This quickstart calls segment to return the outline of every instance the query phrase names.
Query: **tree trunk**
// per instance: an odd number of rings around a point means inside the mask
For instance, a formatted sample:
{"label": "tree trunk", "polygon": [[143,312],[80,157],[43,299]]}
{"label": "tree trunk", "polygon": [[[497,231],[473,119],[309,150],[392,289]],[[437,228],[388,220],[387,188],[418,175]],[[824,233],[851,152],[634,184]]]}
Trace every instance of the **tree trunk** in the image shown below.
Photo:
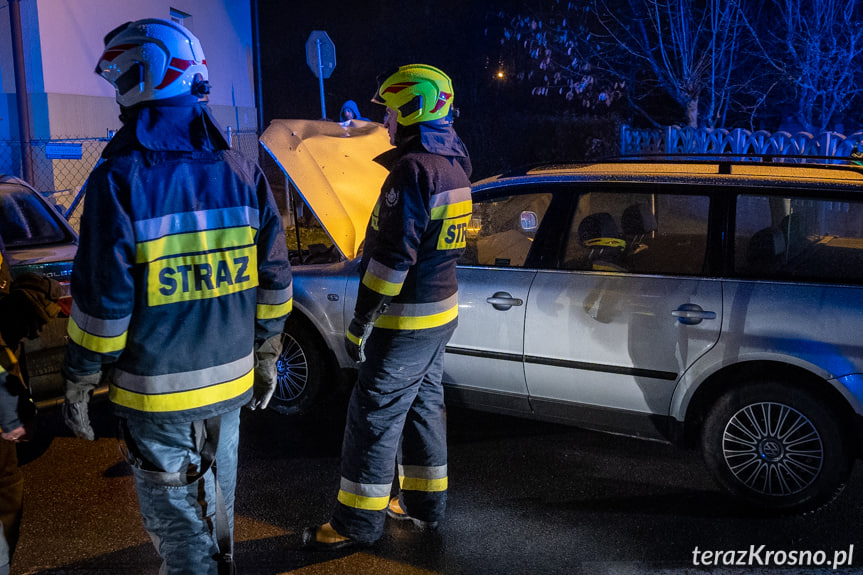
{"label": "tree trunk", "polygon": [[686,105],[686,118],[688,127],[697,128],[698,126],[698,108],[699,100],[697,96],[688,101]]}

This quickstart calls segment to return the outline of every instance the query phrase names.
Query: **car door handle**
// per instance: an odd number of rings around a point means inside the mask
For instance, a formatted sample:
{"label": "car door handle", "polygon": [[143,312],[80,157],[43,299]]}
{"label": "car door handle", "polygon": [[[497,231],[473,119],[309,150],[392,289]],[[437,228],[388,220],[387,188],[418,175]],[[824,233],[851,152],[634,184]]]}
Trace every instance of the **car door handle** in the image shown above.
{"label": "car door handle", "polygon": [[671,312],[672,316],[677,317],[679,322],[685,325],[695,325],[706,319],[716,319],[717,315],[716,312],[704,310],[699,305],[690,303],[680,305],[676,310]]}
{"label": "car door handle", "polygon": [[509,309],[513,306],[519,306],[523,305],[523,300],[517,298],[513,298],[508,292],[497,292],[491,297],[487,298],[487,302],[491,304],[496,310],[504,311]]}

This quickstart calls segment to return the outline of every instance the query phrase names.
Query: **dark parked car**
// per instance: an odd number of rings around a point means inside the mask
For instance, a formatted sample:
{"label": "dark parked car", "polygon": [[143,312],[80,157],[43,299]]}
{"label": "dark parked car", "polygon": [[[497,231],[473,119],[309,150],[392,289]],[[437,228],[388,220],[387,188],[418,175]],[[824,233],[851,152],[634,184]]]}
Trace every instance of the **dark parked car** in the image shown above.
{"label": "dark parked car", "polygon": [[[26,182],[15,177],[0,175],[0,231],[7,249],[13,277],[26,272],[33,272],[56,279],[63,288],[67,298],[73,260],[77,247],[77,234],[56,209]],[[59,370],[64,352],[67,318],[63,317],[51,321],[43,329],[38,340],[24,340],[21,361],[25,377],[37,402],[51,403],[62,395],[62,380]]]}
{"label": "dark parked car", "polygon": [[[446,350],[444,379],[448,403],[698,447],[718,482],[740,498],[762,509],[805,513],[827,504],[843,489],[855,461],[863,454],[863,316],[863,168],[838,162],[810,164],[779,158],[744,161],[737,157],[688,160],[627,160],[601,163],[539,166],[483,180],[473,185],[473,216],[467,230],[467,249],[459,264],[459,325]],[[352,314],[358,281],[356,253],[363,227],[351,234],[330,233],[344,255],[339,262],[294,267],[294,311],[287,325],[283,376],[288,385],[279,391],[280,408],[289,413],[306,409],[332,379],[332,368],[353,366],[343,349],[343,334]],[[280,136],[280,130],[298,137],[288,126],[272,125],[262,138],[326,228],[336,212],[317,203],[322,178],[308,176],[290,162],[311,150]],[[380,189],[356,185],[343,205],[361,206],[352,221],[365,222]],[[353,173],[325,154],[319,173],[336,175]],[[364,204],[355,197],[364,193],[372,197]]]}

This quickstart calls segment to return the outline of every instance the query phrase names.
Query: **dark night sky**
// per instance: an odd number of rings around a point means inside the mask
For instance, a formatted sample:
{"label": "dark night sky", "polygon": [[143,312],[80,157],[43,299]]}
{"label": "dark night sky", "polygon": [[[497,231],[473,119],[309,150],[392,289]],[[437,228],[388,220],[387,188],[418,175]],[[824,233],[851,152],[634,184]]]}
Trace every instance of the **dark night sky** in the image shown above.
{"label": "dark night sky", "polygon": [[376,89],[376,76],[400,65],[420,62],[440,67],[452,77],[456,93],[456,106],[464,108],[473,107],[480,82],[491,73],[485,66],[488,51],[483,31],[488,4],[480,2],[445,0],[384,1],[350,4],[343,1],[317,0],[302,2],[287,2],[276,0],[259,0],[263,113],[265,122],[278,117],[320,118],[320,102],[318,81],[305,63],[305,44],[312,30],[325,30],[336,45],[336,68],[325,84],[327,115],[334,119],[342,103],[349,98],[357,101],[363,114],[379,122],[383,111],[368,102]]}

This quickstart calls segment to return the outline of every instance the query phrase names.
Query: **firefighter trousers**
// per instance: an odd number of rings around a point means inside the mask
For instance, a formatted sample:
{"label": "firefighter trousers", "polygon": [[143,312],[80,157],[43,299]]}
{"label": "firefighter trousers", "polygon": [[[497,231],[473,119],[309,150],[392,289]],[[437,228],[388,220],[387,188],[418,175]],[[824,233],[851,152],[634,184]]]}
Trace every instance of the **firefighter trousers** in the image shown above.
{"label": "firefighter trousers", "polygon": [[228,527],[232,533],[239,436],[240,408],[221,415],[219,437],[215,455],[216,465],[207,470],[199,481],[183,486],[171,486],[151,479],[153,472],[183,472],[188,469],[196,469],[201,463],[201,450],[206,438],[200,423],[156,423],[129,418],[126,422],[126,442],[132,456],[140,460],[133,468],[136,489],[144,525],[163,561],[160,573],[164,575],[217,575],[219,571],[219,547],[216,531],[216,475],[224,498]]}
{"label": "firefighter trousers", "polygon": [[447,452],[444,395],[442,384],[444,349],[458,323],[454,321],[444,326],[414,331],[374,329],[365,347],[366,361],[359,365],[358,379],[350,399],[342,451],[340,491],[330,523],[338,533],[361,542],[374,542],[382,535],[386,510],[392,491],[397,458],[402,500],[406,512],[412,517],[429,522],[441,521],[445,513],[447,481]]}

